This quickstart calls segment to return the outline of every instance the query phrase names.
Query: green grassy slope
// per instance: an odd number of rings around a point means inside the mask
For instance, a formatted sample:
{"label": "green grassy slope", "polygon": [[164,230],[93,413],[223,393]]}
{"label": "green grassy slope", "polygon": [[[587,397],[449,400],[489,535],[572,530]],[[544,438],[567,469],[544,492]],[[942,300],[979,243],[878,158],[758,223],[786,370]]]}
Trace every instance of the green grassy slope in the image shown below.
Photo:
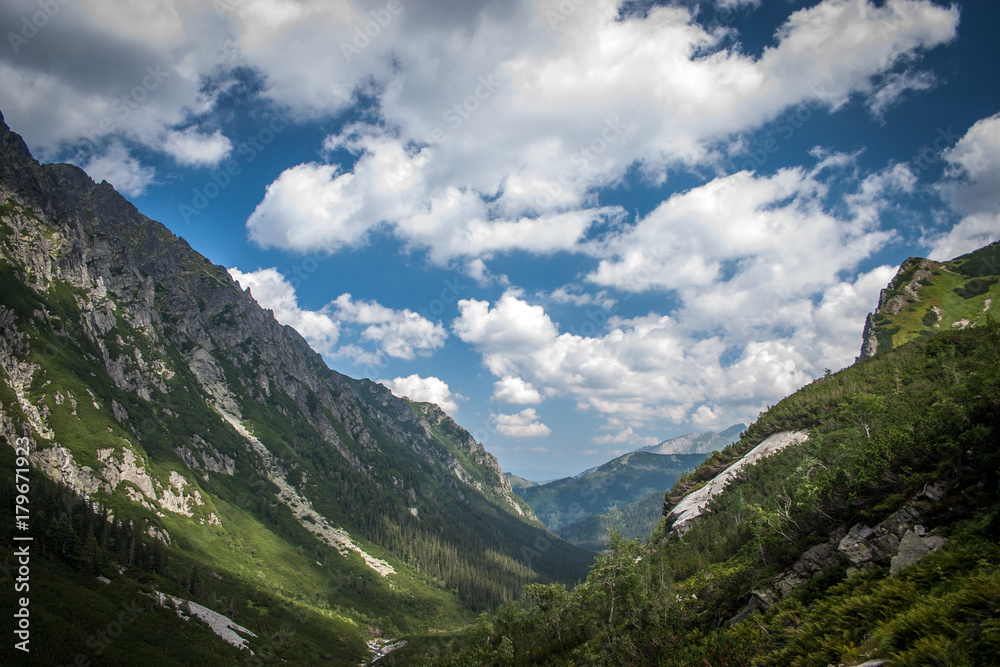
{"label": "green grassy slope", "polygon": [[984,319],[990,311],[1000,307],[1000,242],[947,262],[940,263],[914,258],[908,259],[880,298],[880,308],[872,317],[873,330],[871,334],[879,341],[878,349],[882,351],[904,344],[918,336],[930,335],[934,330],[949,330],[974,325]]}

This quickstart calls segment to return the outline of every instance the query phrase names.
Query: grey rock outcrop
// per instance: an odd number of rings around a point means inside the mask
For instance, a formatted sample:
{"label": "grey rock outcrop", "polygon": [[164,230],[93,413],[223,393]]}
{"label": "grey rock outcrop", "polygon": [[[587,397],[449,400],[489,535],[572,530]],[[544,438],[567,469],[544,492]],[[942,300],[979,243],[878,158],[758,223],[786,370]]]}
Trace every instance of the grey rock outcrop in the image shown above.
{"label": "grey rock outcrop", "polygon": [[945,538],[935,535],[924,536],[925,531],[922,526],[917,525],[911,530],[907,530],[900,542],[896,555],[891,558],[890,574],[896,574],[910,565],[914,564],[929,553],[937,550],[946,542]]}
{"label": "grey rock outcrop", "polygon": [[837,567],[845,568],[848,575],[876,566],[890,566],[890,574],[896,574],[947,543],[946,538],[927,531],[921,522],[925,521],[924,513],[919,509],[919,502],[943,497],[945,485],[938,483],[928,486],[912,501],[874,526],[859,523],[849,529],[841,527],[833,531],[826,542],[811,547],[788,569],[765,586],[753,591],[750,602],[729,622],[734,624],[742,620],[755,610],[766,610],[784,597],[809,583],[813,576],[826,569]]}
{"label": "grey rock outcrop", "polygon": [[875,333],[875,313],[869,313],[866,318],[862,336],[862,345],[860,354],[858,358],[860,360],[868,359],[873,357],[877,354],[879,347],[878,339]]}
{"label": "grey rock outcrop", "polygon": [[673,507],[667,517],[668,521],[673,520],[672,529],[682,536],[690,527],[690,522],[699,516],[712,498],[723,492],[728,483],[740,470],[776,453],[787,447],[798,444],[808,439],[809,435],[807,431],[790,431],[772,434],[721,473],[708,482],[702,487],[688,494]]}

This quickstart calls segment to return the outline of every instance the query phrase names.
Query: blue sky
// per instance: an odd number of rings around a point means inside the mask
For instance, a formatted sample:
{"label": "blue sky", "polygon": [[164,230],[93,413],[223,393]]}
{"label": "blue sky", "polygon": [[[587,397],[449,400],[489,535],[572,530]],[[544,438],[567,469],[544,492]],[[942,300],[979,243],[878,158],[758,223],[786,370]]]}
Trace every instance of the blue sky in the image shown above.
{"label": "blue sky", "polygon": [[297,328],[338,372],[380,380],[398,394],[436,402],[497,455],[504,469],[540,476],[578,472],[630,450],[690,431],[718,430],[745,421],[815,377],[855,361],[865,316],[903,258],[949,259],[1000,238],[1000,93],[996,73],[1000,11],[995,2],[722,0],[643,2],[604,0],[234,0],[122,3],[109,0],[11,0],[0,9],[0,111],[41,161],[70,161],[116,186],[145,214],[160,221],[232,275],[281,321]]}

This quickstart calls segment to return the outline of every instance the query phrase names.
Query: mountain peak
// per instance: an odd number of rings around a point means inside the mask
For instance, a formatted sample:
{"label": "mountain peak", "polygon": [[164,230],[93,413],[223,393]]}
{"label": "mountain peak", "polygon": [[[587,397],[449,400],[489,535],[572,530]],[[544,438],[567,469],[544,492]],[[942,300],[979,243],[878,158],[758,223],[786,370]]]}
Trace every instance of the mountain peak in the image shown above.
{"label": "mountain peak", "polygon": [[881,291],[876,310],[868,315],[862,336],[862,345],[859,359],[868,359],[883,351],[897,347],[916,337],[929,335],[935,331],[950,328],[958,329],[975,326],[991,311],[1000,291],[1000,241],[947,262],[940,262],[918,257],[911,257],[904,261],[888,286]]}
{"label": "mountain peak", "polygon": [[690,433],[666,440],[659,443],[641,448],[635,451],[661,454],[705,454],[721,449],[739,439],[739,434],[747,428],[745,424],[739,423],[731,426],[721,432]]}

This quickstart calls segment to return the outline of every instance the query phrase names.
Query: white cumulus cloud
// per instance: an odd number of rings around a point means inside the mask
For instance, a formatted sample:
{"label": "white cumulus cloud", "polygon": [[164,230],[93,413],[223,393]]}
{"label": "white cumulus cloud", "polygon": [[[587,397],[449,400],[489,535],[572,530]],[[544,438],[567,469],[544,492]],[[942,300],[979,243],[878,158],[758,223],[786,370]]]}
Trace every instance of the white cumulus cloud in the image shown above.
{"label": "white cumulus cloud", "polygon": [[942,154],[948,165],[945,178],[938,188],[953,212],[960,216],[958,222],[946,232],[932,235],[927,241],[931,247],[930,255],[933,259],[944,261],[969,252],[1000,239],[1000,199],[997,195],[1000,190],[1000,113],[976,122],[956,144]]}
{"label": "white cumulus cloud", "polygon": [[264,198],[248,219],[247,226],[251,239],[264,247],[279,247],[305,252],[320,247],[332,250],[359,244],[369,230],[369,226],[353,224],[351,213],[361,207],[361,202],[349,192],[351,177],[345,179],[337,178],[339,166],[310,163],[288,168],[267,188]]}
{"label": "white cumulus cloud", "polygon": [[[315,350],[332,358],[349,358],[359,365],[375,369],[384,366],[383,355],[406,360],[428,355],[443,345],[448,334],[441,322],[433,322],[408,309],[396,310],[373,301],[356,301],[346,292],[316,311],[300,307],[294,287],[276,268],[270,268],[247,272],[232,267],[228,272],[245,288],[249,287],[254,297],[262,307],[273,310],[277,321],[293,327],[305,338]],[[363,343],[374,345],[374,349],[364,348]],[[353,342],[344,341],[351,336],[355,338]]]}
{"label": "white cumulus cloud", "polygon": [[[581,251],[594,224],[619,224],[623,211],[594,205],[593,190],[617,184],[635,164],[650,178],[662,180],[670,167],[714,164],[716,143],[752,130],[803,102],[836,111],[854,94],[867,95],[873,108],[884,109],[904,91],[930,87],[927,74],[890,74],[899,62],[915,60],[920,51],[955,38],[959,12],[924,0],[890,0],[880,6],[866,0],[828,0],[794,12],[775,34],[775,44],[756,57],[724,45],[722,32],[710,32],[687,7],[655,6],[643,16],[619,17],[617,0],[589,0],[567,15],[556,0],[525,1],[472,7],[434,23],[406,10],[364,49],[364,73],[389,48],[398,67],[375,76],[386,83],[380,98],[383,125],[350,126],[327,140],[327,148],[347,147],[360,157],[354,166],[303,165],[281,174],[247,224],[259,244],[296,250],[319,247],[332,251],[364,242],[371,230],[383,227],[411,247],[427,249],[436,263],[518,250],[532,252]],[[314,32],[303,29],[300,43],[281,59],[281,68],[313,49]],[[710,277],[713,266],[692,263],[677,272],[695,279]],[[393,40],[418,24],[423,40]],[[553,31],[545,17],[552,11],[566,19]],[[318,69],[328,64],[338,78],[343,69],[322,56]],[[318,64],[300,60],[311,78]]]}
{"label": "white cumulus cloud", "polygon": [[381,379],[376,382],[387,387],[395,395],[402,398],[407,398],[415,402],[428,402],[437,404],[442,410],[453,415],[458,409],[458,405],[447,383],[436,377],[424,377],[414,374],[407,377],[399,377],[392,379]]}
{"label": "white cumulus cloud", "polygon": [[542,402],[542,396],[531,384],[518,377],[506,376],[494,383],[493,400],[510,404],[536,404]]}
{"label": "white cumulus cloud", "polygon": [[537,437],[549,436],[552,430],[541,421],[534,408],[527,408],[516,414],[498,414],[494,416],[494,424],[498,432],[506,436],[518,438]]}
{"label": "white cumulus cloud", "polygon": [[356,301],[346,292],[333,301],[332,305],[336,310],[340,320],[363,326],[362,338],[376,342],[381,350],[393,358],[412,359],[418,354],[427,354],[443,345],[448,334],[440,322],[435,323],[408,309],[394,310],[372,301]]}
{"label": "white cumulus cloud", "polygon": [[192,166],[214,166],[230,154],[232,147],[232,142],[218,130],[209,135],[200,133],[196,130],[191,128],[181,131],[171,131],[166,134],[163,143],[163,150],[177,160],[180,164]]}
{"label": "white cumulus cloud", "polygon": [[142,195],[154,180],[155,176],[154,170],[149,167],[143,167],[137,159],[119,142],[114,142],[101,154],[93,155],[81,166],[95,182],[107,181],[123,194],[131,196],[137,196]]}

